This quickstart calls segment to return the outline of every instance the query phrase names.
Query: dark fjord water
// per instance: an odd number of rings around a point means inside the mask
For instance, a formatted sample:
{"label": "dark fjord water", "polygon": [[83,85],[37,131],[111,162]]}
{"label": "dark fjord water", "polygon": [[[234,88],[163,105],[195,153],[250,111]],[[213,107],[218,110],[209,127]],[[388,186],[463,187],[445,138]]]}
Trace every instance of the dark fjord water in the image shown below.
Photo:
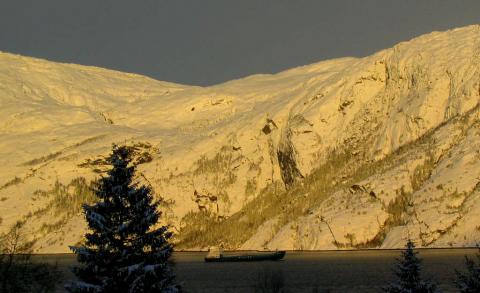
{"label": "dark fjord water", "polygon": [[[175,252],[173,257],[177,279],[188,292],[254,292],[254,287],[267,272],[282,272],[286,289],[291,292],[382,292],[381,287],[388,283],[393,278],[392,269],[396,259],[401,253],[397,250],[358,250],[356,251],[293,251],[287,252],[285,259],[277,262],[205,263],[203,259],[205,252]],[[464,255],[472,257],[479,250],[475,249],[421,249],[419,254],[423,261],[423,276],[433,278],[438,284],[442,292],[456,292],[453,282],[455,275],[454,269],[464,269]],[[73,278],[68,268],[76,263],[74,255],[63,254],[59,255],[34,255],[34,261],[40,261],[57,262],[59,267],[64,273],[67,280]]]}

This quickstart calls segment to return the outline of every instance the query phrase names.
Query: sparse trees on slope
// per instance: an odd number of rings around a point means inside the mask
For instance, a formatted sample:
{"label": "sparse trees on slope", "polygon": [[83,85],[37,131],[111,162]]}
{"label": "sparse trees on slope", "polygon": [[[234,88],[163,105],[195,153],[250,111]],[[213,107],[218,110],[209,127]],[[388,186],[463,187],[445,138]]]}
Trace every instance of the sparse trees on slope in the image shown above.
{"label": "sparse trees on slope", "polygon": [[384,288],[384,292],[395,293],[430,293],[437,292],[435,283],[422,280],[420,275],[421,267],[421,260],[417,256],[418,252],[414,252],[414,245],[412,241],[408,239],[406,249],[402,253],[401,258],[397,259],[398,262],[396,266],[395,273],[397,280]]}
{"label": "sparse trees on slope", "polygon": [[157,209],[160,203],[153,199],[150,188],[139,185],[133,181],[135,168],[132,164],[133,147],[121,146],[114,146],[113,151],[107,160],[113,166],[106,177],[100,179],[96,188],[95,193],[100,201],[94,205],[84,205],[86,219],[91,232],[86,234],[86,245],[71,248],[77,255],[78,260],[82,265],[73,269],[79,280],[66,285],[66,289],[70,292],[113,292],[117,293],[126,292],[179,292],[180,288],[174,284],[174,276],[168,263],[173,248],[168,241],[172,234],[168,231],[166,226],[154,229],[159,219],[160,213]]}
{"label": "sparse trees on slope", "polygon": [[465,256],[465,264],[468,271],[465,272],[456,271],[457,278],[454,282],[461,293],[476,293],[480,292],[480,247],[479,252],[476,256],[477,258],[477,262],[469,257]]}

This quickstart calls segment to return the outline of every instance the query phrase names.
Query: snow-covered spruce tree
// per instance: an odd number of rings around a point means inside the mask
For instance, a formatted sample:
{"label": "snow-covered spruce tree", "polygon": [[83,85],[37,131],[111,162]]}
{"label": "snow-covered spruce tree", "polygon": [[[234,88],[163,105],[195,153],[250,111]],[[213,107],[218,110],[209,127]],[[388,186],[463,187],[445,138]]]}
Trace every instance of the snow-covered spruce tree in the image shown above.
{"label": "snow-covered spruce tree", "polygon": [[106,159],[112,166],[105,177],[100,179],[95,189],[95,193],[99,200],[97,204],[83,206],[90,232],[86,234],[85,245],[71,248],[81,265],[72,269],[79,280],[65,285],[68,292],[113,292],[117,293],[126,292],[180,292],[180,287],[174,284],[174,276],[167,261],[172,254],[172,247],[168,240],[172,235],[165,226],[156,229],[152,228],[158,221],[161,214],[157,209],[160,202],[153,199],[150,188],[138,185],[134,180],[135,167],[132,163],[132,153],[136,150],[132,147],[114,145],[112,154]]}
{"label": "snow-covered spruce tree", "polygon": [[477,263],[472,259],[466,256],[465,257],[465,264],[468,271],[464,272],[456,271],[457,278],[454,282],[461,293],[476,293],[480,292],[480,246],[479,248],[479,253],[476,255],[478,263]]}
{"label": "snow-covered spruce tree", "polygon": [[384,292],[397,293],[427,293],[438,292],[434,283],[422,280],[420,275],[421,267],[421,260],[417,256],[418,252],[414,252],[414,243],[409,239],[406,245],[406,249],[402,253],[402,257],[397,259],[397,264],[394,272],[397,277],[396,281],[383,288]]}

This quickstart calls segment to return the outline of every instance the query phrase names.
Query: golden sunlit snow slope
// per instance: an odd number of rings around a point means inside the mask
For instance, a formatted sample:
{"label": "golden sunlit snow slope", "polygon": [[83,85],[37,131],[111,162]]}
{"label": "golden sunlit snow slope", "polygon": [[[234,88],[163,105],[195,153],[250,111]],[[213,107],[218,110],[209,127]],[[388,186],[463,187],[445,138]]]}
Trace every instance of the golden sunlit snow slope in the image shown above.
{"label": "golden sunlit snow slope", "polygon": [[267,246],[271,248],[312,249],[355,247],[402,247],[407,236],[424,246],[471,245],[480,240],[479,205],[477,184],[480,179],[478,104],[480,97],[480,26],[476,25],[453,30],[428,34],[364,58],[344,58],[320,62],[271,75],[256,75],[205,88],[161,82],[137,75],[77,65],[62,64],[4,53],[0,53],[0,175],[0,215],[3,220],[0,231],[6,231],[15,220],[24,219],[27,227],[37,239],[37,249],[42,252],[67,251],[67,245],[79,241],[85,229],[79,207],[81,200],[89,198],[84,191],[85,185],[98,174],[99,164],[94,162],[108,153],[113,142],[142,143],[143,154],[150,159],[139,166],[142,181],[152,185],[157,195],[166,199],[165,220],[173,225],[181,248],[201,248],[221,242],[228,248],[258,249]]}

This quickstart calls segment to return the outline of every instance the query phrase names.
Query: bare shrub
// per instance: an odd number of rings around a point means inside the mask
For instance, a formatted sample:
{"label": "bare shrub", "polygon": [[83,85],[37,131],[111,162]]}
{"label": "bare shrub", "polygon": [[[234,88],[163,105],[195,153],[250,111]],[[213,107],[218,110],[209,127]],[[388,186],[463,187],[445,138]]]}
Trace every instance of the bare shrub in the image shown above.
{"label": "bare shrub", "polygon": [[0,240],[0,291],[6,293],[13,292],[17,293],[28,292],[54,292],[58,281],[62,277],[57,267],[44,263],[32,263],[31,257],[32,248],[35,242],[27,240],[24,231],[23,222],[18,222],[13,225],[11,229],[6,235],[2,235]]}
{"label": "bare shrub", "polygon": [[286,293],[285,284],[285,280],[284,275],[282,270],[269,270],[265,269],[259,273],[256,280],[256,282],[254,287],[254,291],[260,293]]}

